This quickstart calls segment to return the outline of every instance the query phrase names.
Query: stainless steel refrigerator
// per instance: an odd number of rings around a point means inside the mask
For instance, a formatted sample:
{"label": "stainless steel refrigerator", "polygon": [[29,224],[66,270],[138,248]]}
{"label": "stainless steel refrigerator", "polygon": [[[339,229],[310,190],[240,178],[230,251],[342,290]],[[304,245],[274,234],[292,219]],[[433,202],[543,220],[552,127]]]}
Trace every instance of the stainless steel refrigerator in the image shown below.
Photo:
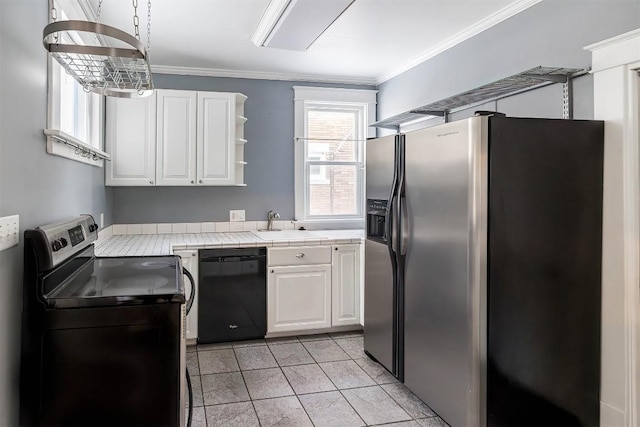
{"label": "stainless steel refrigerator", "polygon": [[392,373],[453,427],[535,425],[595,425],[599,424],[601,243],[602,225],[603,122],[591,121],[540,119],[479,116],[422,130],[367,141],[367,237],[365,249],[365,291],[364,350]]}

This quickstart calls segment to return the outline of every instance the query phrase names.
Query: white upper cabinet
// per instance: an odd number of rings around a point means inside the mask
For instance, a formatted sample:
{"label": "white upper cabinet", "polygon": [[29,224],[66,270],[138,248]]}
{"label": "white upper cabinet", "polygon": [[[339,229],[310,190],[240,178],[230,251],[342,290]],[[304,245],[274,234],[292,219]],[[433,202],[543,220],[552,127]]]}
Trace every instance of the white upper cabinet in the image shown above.
{"label": "white upper cabinet", "polygon": [[231,116],[236,97],[232,94],[199,92],[197,97],[198,107],[197,136],[197,178],[199,184],[212,185],[235,185],[235,118]]}
{"label": "white upper cabinet", "polygon": [[187,185],[194,185],[196,181],[196,115],[197,93],[189,91],[157,90],[157,155],[156,168],[158,185],[180,186]]}
{"label": "white upper cabinet", "polygon": [[151,185],[166,186],[190,186],[194,185],[223,186],[244,186],[244,144],[248,142],[244,138],[244,103],[247,97],[238,93],[182,91],[158,89],[150,98],[136,99],[108,99],[107,120],[107,151],[112,155],[113,161],[108,163],[106,171],[106,185],[119,186],[147,186]]}
{"label": "white upper cabinet", "polygon": [[156,165],[156,94],[149,97],[136,99],[127,99],[108,97],[106,107],[106,150],[111,156],[111,161],[105,163],[105,185],[110,186],[155,186]]}

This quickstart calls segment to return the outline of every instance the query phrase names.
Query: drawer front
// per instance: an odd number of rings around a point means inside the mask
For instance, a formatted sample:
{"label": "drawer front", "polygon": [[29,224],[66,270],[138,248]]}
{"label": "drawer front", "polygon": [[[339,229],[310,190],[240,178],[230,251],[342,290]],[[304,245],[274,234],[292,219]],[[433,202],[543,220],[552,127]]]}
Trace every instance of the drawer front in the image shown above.
{"label": "drawer front", "polygon": [[300,265],[323,264],[331,264],[331,246],[309,246],[307,247],[268,248],[267,261],[269,266],[291,266]]}

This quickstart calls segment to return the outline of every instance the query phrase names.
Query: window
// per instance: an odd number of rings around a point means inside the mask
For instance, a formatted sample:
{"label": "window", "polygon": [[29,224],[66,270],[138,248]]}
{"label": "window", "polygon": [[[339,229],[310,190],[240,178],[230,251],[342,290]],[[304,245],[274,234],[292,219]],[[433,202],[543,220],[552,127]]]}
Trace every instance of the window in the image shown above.
{"label": "window", "polygon": [[298,221],[336,221],[363,220],[364,164],[364,155],[365,141],[368,136],[368,123],[374,119],[376,91],[363,90],[304,87],[295,86],[295,179],[295,214]]}
{"label": "window", "polygon": [[[56,60],[48,56],[48,120],[46,132],[47,138],[47,151],[51,154],[57,155],[98,166],[102,166],[102,160],[96,158],[93,154],[106,155],[103,151],[103,121],[104,97],[94,93],[86,92],[63,68]],[[54,2],[59,20],[74,19],[87,20],[86,16],[82,10],[73,6],[70,1],[61,0]],[[62,44],[83,44],[79,34],[64,33],[60,35]]]}

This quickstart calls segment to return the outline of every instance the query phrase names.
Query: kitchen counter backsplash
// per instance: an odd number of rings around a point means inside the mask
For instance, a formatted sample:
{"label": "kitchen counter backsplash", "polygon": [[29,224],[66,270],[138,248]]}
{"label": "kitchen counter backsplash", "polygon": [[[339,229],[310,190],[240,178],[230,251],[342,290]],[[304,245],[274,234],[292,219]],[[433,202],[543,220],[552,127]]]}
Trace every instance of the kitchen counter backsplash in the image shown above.
{"label": "kitchen counter backsplash", "polygon": [[289,221],[274,222],[273,228],[285,230],[281,232],[254,233],[259,229],[266,229],[266,222],[254,221],[218,223],[143,224],[120,224],[107,227],[99,233],[95,251],[97,256],[137,256],[170,254],[175,250],[211,248],[292,246],[362,243],[364,236],[364,230],[319,230],[298,232],[293,229],[294,224]]}

